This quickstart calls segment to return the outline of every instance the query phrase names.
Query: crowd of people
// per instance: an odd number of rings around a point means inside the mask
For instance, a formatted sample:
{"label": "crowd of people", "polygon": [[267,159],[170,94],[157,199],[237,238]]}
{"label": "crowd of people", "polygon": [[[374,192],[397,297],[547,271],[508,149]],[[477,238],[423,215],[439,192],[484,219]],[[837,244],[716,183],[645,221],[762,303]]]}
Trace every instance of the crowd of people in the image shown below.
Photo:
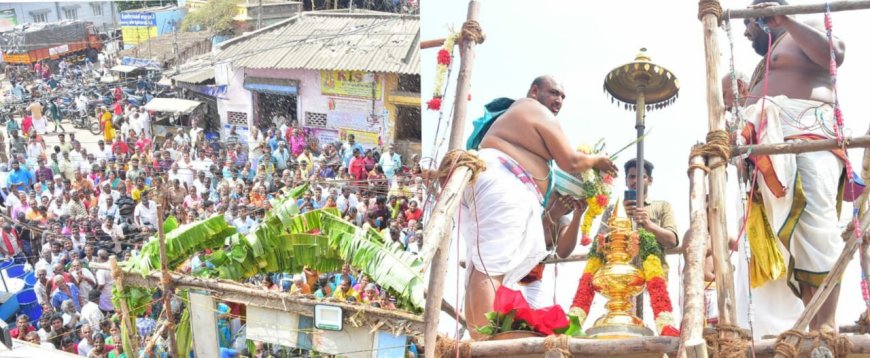
{"label": "crowd of people", "polygon": [[[323,208],[337,208],[345,220],[361,227],[381,230],[407,250],[416,252],[422,244],[422,224],[425,190],[418,156],[403,158],[391,144],[363,146],[351,135],[337,142],[321,143],[294,120],[281,120],[267,128],[252,128],[249,135],[239,135],[235,127],[220,141],[209,141],[194,119],[190,127],[173,127],[163,137],[152,133],[150,122],[153,114],[118,97],[114,105],[100,109],[101,136],[89,142],[74,131],[56,134],[56,144],[48,145],[43,124],[35,125],[33,121],[43,120],[44,109],[38,102],[28,106],[30,122],[23,126],[23,118],[14,118],[5,124],[7,139],[0,149],[0,198],[3,204],[1,258],[28,264],[39,279],[34,289],[44,313],[34,323],[26,316],[17,317],[17,338],[83,355],[120,357],[117,316],[111,301],[112,278],[108,271],[89,268],[89,262],[107,262],[111,255],[122,261],[136,255],[144,243],[157,232],[159,205],[182,225],[221,214],[244,235],[257,225],[271,208],[270,199],[307,182],[309,189],[297,202],[301,212]],[[329,273],[276,273],[262,276],[263,288],[393,308],[396,302],[388,293],[352,267],[347,266],[341,272]],[[227,304],[236,323],[225,330],[231,338],[244,319],[237,305]],[[210,265],[204,252],[199,252],[183,268],[192,272],[202,265]],[[140,318],[140,335],[158,317],[153,314]],[[221,347],[230,348],[231,344],[222,340]]]}

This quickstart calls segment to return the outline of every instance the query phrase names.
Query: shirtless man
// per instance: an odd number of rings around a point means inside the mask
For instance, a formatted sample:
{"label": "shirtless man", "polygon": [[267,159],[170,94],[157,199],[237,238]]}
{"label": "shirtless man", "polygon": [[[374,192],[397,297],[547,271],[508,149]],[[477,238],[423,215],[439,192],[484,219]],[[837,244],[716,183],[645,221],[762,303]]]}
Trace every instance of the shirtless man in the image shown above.
{"label": "shirtless man", "polygon": [[473,187],[466,190],[460,211],[461,229],[467,243],[469,279],[466,294],[466,317],[474,339],[480,337],[475,328],[487,325],[485,314],[492,310],[496,289],[503,284],[515,290],[517,284],[546,254],[542,221],[544,200],[550,193],[550,161],[554,161],[562,170],[575,174],[594,168],[616,174],[617,169],[607,156],[588,156],[574,149],[555,118],[561,108],[565,95],[562,85],[551,76],[541,76],[534,80],[525,98],[516,101],[494,122],[481,141],[478,154],[487,164],[487,169],[479,177]]}
{"label": "shirtless man", "polygon": [[[831,55],[824,25],[819,21],[802,23],[789,14],[760,19],[745,19],[745,35],[759,55],[771,56],[767,88],[767,101],[775,104],[780,113],[781,131],[785,140],[810,135],[826,135],[807,130],[806,123],[819,120],[814,113],[824,111],[825,126],[831,131],[833,112],[830,105],[833,101],[832,81],[829,72]],[[815,293],[821,280],[830,269],[842,248],[835,205],[838,180],[844,166],[831,151],[797,154],[794,160],[803,188],[802,193],[792,188],[785,188],[786,192],[805,196],[808,205],[800,216],[790,239],[790,259],[795,266],[789,273],[789,284],[806,305]],[[836,330],[835,316],[839,293],[839,285],[832,292],[810,324],[810,330],[831,329]],[[762,62],[748,87],[749,93],[746,105],[751,106],[765,96],[763,66]],[[843,63],[845,47],[843,40],[834,38],[833,49],[837,66]],[[755,0],[750,7],[759,8],[787,5],[786,1],[764,2]],[[777,198],[765,195],[766,204],[776,205]],[[773,44],[768,50],[768,35],[765,28],[769,29]],[[778,223],[771,222],[775,233],[779,228]],[[746,111],[752,117],[752,107]],[[790,207],[790,201],[782,206]],[[768,184],[772,191],[777,188]],[[793,125],[797,121],[804,125]]]}

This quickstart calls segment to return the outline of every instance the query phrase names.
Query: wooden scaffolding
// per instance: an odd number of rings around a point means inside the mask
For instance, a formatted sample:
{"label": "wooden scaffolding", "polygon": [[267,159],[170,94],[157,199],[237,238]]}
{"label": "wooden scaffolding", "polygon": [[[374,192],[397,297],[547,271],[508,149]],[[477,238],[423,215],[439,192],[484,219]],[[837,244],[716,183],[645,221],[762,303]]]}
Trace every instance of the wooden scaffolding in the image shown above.
{"label": "wooden scaffolding", "polygon": [[[708,143],[698,146],[720,146],[731,150],[708,155],[709,151],[695,150],[689,161],[691,234],[684,242],[682,248],[686,264],[683,276],[684,298],[680,337],[650,337],[613,341],[578,339],[530,338],[503,341],[455,342],[456,349],[463,355],[477,356],[572,355],[591,357],[619,356],[628,357],[660,357],[664,355],[684,357],[704,357],[710,354],[704,328],[703,266],[705,257],[707,237],[711,237],[718,294],[719,327],[736,327],[735,293],[732,267],[728,262],[729,255],[725,207],[726,164],[731,157],[745,155],[769,155],[823,151],[840,147],[865,148],[862,177],[865,181],[870,179],[870,132],[864,136],[846,139],[843,144],[834,139],[809,142],[743,146],[734,146],[708,135]],[[425,345],[427,358],[443,355],[456,356],[455,352],[437,352],[437,329],[442,308],[443,291],[453,218],[459,205],[460,196],[469,183],[473,174],[470,168],[458,165],[444,182],[427,229],[427,240],[421,253],[424,257],[424,269],[429,268],[429,282],[425,318]],[[726,130],[722,92],[719,75],[720,50],[717,31],[725,17],[732,19],[870,9],[870,0],[841,1],[825,4],[776,6],[771,8],[722,10],[718,0],[700,0],[698,17],[702,23],[705,48],[708,128],[709,133]],[[861,248],[861,265],[870,272],[870,251],[865,240],[870,218],[863,209],[870,191],[865,191],[855,203],[862,208],[859,219],[863,237],[856,237],[851,229],[843,233],[846,246],[835,265],[792,329],[803,332],[830,293],[856,251]],[[456,42],[461,55],[449,150],[461,149],[464,136],[465,116],[475,45],[480,42],[481,36],[464,36],[467,28],[480,29],[476,21],[480,10],[479,1],[471,0],[460,40]],[[721,329],[707,333],[711,340],[721,345],[739,346],[736,355],[722,353],[717,356],[787,357],[777,346],[782,343],[775,339],[765,339],[753,341],[754,352],[750,351],[746,335],[735,329]],[[870,355],[870,335],[842,336],[851,356]],[[809,356],[814,344],[795,335],[786,335],[783,340],[797,356]],[[433,40],[420,43],[424,48],[439,46],[443,41]],[[546,263],[582,260],[586,258],[579,255],[568,259],[551,260]],[[461,318],[461,314],[450,309],[450,315]]]}

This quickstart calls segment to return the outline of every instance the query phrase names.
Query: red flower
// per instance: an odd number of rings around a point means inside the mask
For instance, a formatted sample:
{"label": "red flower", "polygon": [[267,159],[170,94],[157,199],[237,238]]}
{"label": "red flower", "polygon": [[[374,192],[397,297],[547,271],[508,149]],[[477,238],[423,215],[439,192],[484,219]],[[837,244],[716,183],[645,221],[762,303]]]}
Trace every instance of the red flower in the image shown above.
{"label": "red flower", "polygon": [[606,207],[608,203],[609,199],[606,195],[602,194],[601,194],[596,197],[597,202],[600,207]]}
{"label": "red flower", "polygon": [[472,100],[471,94],[468,94],[467,98],[469,102],[470,101]]}
{"label": "red flower", "polygon": [[567,316],[562,307],[558,305],[548,307],[532,311],[536,319],[536,325],[532,326],[536,331],[548,335],[552,335],[554,330],[567,327],[569,323]]}
{"label": "red flower", "polygon": [[659,313],[664,312],[672,312],[672,307],[668,293],[666,284],[663,278],[659,277],[656,277],[647,282],[647,289],[650,295],[652,309],[655,317],[658,317]]}
{"label": "red flower", "polygon": [[517,317],[519,317],[520,310],[528,310],[529,306],[527,302],[520,291],[516,291],[501,285],[497,290],[493,306],[493,310],[501,314],[509,314],[511,310],[518,309]]}
{"label": "red flower", "polygon": [[427,107],[429,110],[433,110],[437,111],[441,109],[441,104],[442,100],[441,97],[435,97],[428,101],[427,103]]}
{"label": "red flower", "polygon": [[449,52],[445,49],[441,49],[438,53],[437,58],[438,64],[441,65],[449,65],[451,61],[451,56]]}
{"label": "red flower", "polygon": [[598,239],[598,244],[599,250],[605,250],[606,246],[606,239],[605,235],[601,234],[598,234],[596,237],[597,241]]}
{"label": "red flower", "polygon": [[590,237],[588,235],[584,234],[582,237],[581,241],[581,245],[586,246],[588,246],[592,241]]}
{"label": "red flower", "polygon": [[674,327],[670,325],[668,325],[663,327],[661,333],[660,331],[660,336],[680,337],[680,331]]}
{"label": "red flower", "polygon": [[605,184],[612,185],[613,183],[613,178],[611,175],[607,174],[606,173],[603,177],[603,181]]}
{"label": "red flower", "polygon": [[592,285],[592,274],[588,273],[584,273],[582,276],[576,292],[571,306],[580,308],[587,312],[589,311],[592,301],[594,297],[594,289]]}

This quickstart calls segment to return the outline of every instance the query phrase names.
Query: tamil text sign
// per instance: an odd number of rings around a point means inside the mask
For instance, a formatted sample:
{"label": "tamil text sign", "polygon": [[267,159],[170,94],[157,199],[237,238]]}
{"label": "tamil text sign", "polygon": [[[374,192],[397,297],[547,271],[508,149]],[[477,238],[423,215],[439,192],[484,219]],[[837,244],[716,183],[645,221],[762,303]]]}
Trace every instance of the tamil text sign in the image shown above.
{"label": "tamil text sign", "polygon": [[321,71],[321,93],[324,95],[333,95],[338,96],[363,98],[376,100],[381,98],[382,88],[382,78],[376,74],[359,71]]}
{"label": "tamil text sign", "polygon": [[156,26],[157,24],[156,13],[140,12],[121,12],[120,15],[120,23],[122,27],[147,27]]}

